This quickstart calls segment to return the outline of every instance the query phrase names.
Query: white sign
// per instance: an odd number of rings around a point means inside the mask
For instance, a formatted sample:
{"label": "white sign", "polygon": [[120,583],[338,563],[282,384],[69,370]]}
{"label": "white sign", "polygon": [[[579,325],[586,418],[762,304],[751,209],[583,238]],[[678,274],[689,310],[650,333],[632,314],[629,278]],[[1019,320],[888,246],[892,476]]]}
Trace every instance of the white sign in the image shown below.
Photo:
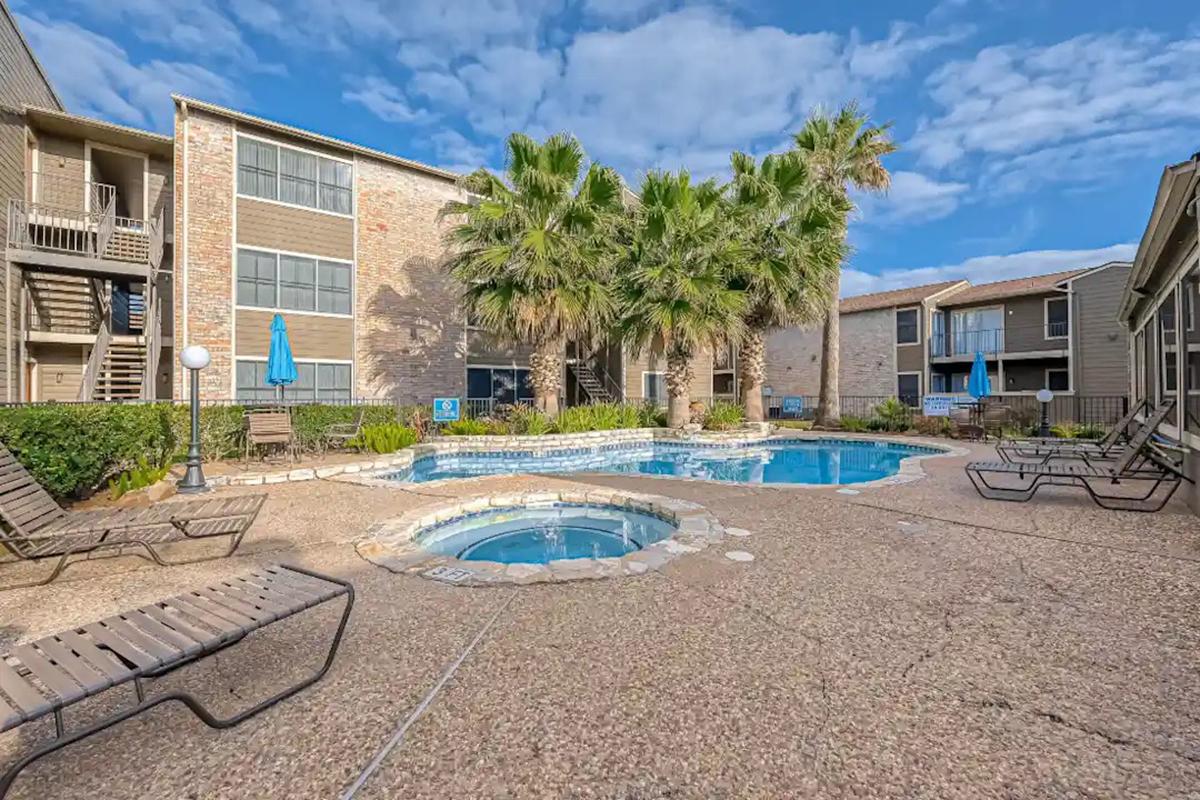
{"label": "white sign", "polygon": [[946,396],[926,395],[923,399],[923,414],[926,416],[950,416],[951,411],[954,401],[953,396]]}

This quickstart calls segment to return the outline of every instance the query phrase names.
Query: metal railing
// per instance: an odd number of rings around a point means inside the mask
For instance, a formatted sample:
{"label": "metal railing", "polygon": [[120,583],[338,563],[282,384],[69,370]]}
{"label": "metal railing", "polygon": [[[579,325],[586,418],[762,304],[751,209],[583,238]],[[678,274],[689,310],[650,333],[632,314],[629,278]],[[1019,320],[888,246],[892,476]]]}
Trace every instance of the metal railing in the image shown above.
{"label": "metal railing", "polygon": [[77,177],[39,171],[30,173],[29,201],[34,204],[66,211],[85,212],[99,211],[115,203],[117,188],[111,184],[87,180]]}
{"label": "metal railing", "polygon": [[77,399],[84,402],[93,400],[97,384],[111,340],[111,334],[110,327],[107,321],[99,327],[93,347],[83,374]]}
{"label": "metal railing", "polygon": [[[1110,426],[1126,414],[1129,406],[1128,397],[1119,395],[1056,395],[1049,406],[1051,424],[1067,424]],[[985,401],[993,407],[1007,409],[1007,415],[1014,427],[1032,426],[1040,418],[1041,406],[1034,395],[993,395]],[[896,399],[894,395],[860,396],[840,396],[839,416],[856,418],[869,422],[881,420],[880,407],[889,400]],[[783,412],[785,397],[780,395],[764,398],[764,406],[770,419],[788,419],[813,420],[820,398],[811,395],[797,396],[800,400],[800,411]],[[914,415],[920,415],[924,396],[899,397]],[[968,395],[952,395],[966,402],[972,401]]]}
{"label": "metal railing", "polygon": [[1054,322],[1048,324],[1033,326],[1014,326],[1003,329],[992,329],[965,331],[953,331],[949,333],[935,334],[929,338],[930,357],[971,356],[978,352],[988,355],[1027,351],[1039,348],[1013,344],[1013,338],[1023,342],[1032,339],[1048,339],[1065,338],[1068,333],[1067,322]]}

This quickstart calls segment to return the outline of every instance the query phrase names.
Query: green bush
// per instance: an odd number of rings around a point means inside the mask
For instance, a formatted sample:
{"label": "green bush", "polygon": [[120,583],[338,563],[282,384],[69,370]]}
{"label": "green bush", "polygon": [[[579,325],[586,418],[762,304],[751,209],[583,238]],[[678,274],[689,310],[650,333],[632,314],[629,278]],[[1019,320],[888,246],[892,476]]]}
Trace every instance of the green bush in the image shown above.
{"label": "green bush", "polygon": [[122,473],[117,478],[108,480],[109,494],[111,499],[115,500],[127,493],[153,485],[166,477],[170,469],[170,465],[153,466],[143,456],[135,467]]}
{"label": "green bush", "polygon": [[364,425],[357,437],[348,442],[348,446],[380,454],[392,453],[414,444],[418,441],[417,432],[411,428],[392,422],[387,422],[382,424]]}
{"label": "green bush", "polygon": [[907,431],[912,425],[912,409],[895,397],[887,399],[874,408],[875,418],[880,422],[880,427],[871,429],[891,432],[900,432]]}
{"label": "green bush", "polygon": [[913,426],[919,434],[926,436],[950,436],[955,427],[949,417],[916,415],[913,419]]}
{"label": "green bush", "polygon": [[298,405],[291,408],[292,427],[300,449],[307,452],[320,450],[331,426],[351,424],[357,420],[360,409],[363,414],[363,427],[371,426],[395,424],[397,420],[396,406],[388,405],[368,406],[322,405]]}
{"label": "green bush", "polygon": [[745,414],[742,405],[726,401],[715,401],[707,410],[703,419],[703,426],[706,430],[721,431],[730,430],[738,427],[744,422]]}
{"label": "green bush", "polygon": [[1106,427],[1097,423],[1084,423],[1079,425],[1077,432],[1077,438],[1086,439],[1102,439],[1108,432]]}
{"label": "green bush", "polygon": [[638,427],[666,427],[667,421],[667,410],[661,407],[653,401],[644,401],[641,405],[637,407]]}
{"label": "green bush", "polygon": [[868,425],[867,421],[859,417],[849,415],[845,415],[840,418],[840,426],[841,430],[849,432],[864,432],[868,430]]}
{"label": "green bush", "polygon": [[1069,422],[1065,423],[1061,423],[1051,426],[1050,432],[1053,437],[1069,439],[1078,438],[1080,427],[1074,423]]}
{"label": "green bush", "polygon": [[554,425],[547,415],[540,410],[527,405],[514,405],[507,410],[506,422],[510,433],[514,435],[526,435],[535,436],[547,434],[554,429]]}
{"label": "green bush", "polygon": [[488,421],[481,419],[463,418],[443,425],[440,431],[443,435],[452,436],[470,436],[487,435],[493,431]]}
{"label": "green bush", "polygon": [[641,427],[643,415],[640,406],[616,403],[598,403],[590,405],[572,407],[561,410],[555,422],[555,426],[558,432],[566,434],[603,430],[610,430]]}

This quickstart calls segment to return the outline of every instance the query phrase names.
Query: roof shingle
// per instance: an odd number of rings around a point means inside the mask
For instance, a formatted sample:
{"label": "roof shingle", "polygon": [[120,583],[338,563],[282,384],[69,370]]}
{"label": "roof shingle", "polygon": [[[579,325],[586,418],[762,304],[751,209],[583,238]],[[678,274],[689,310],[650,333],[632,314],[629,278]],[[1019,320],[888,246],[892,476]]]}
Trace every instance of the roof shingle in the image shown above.
{"label": "roof shingle", "polygon": [[844,298],[840,302],[839,308],[841,314],[852,313],[918,304],[928,297],[965,282],[960,280],[954,280],[860,295]]}
{"label": "roof shingle", "polygon": [[1089,268],[1085,268],[969,286],[951,296],[941,305],[965,305],[1026,295],[1052,292],[1058,284],[1076,275],[1086,272]]}

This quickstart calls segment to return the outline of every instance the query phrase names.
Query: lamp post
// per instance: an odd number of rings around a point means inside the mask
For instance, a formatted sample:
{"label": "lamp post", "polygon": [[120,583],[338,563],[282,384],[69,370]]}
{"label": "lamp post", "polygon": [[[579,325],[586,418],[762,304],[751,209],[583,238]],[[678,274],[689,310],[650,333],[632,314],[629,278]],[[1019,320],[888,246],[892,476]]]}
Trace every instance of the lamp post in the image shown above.
{"label": "lamp post", "polygon": [[206,348],[198,345],[193,345],[184,349],[180,354],[179,359],[182,366],[190,371],[191,409],[191,438],[188,451],[186,472],[183,477],[177,484],[177,492],[182,493],[199,493],[207,490],[201,464],[200,430],[199,419],[199,371],[210,365],[211,357]]}
{"label": "lamp post", "polygon": [[1054,396],[1051,390],[1044,388],[1036,392],[1036,397],[1041,405],[1041,411],[1039,437],[1048,438],[1050,434],[1049,405]]}

